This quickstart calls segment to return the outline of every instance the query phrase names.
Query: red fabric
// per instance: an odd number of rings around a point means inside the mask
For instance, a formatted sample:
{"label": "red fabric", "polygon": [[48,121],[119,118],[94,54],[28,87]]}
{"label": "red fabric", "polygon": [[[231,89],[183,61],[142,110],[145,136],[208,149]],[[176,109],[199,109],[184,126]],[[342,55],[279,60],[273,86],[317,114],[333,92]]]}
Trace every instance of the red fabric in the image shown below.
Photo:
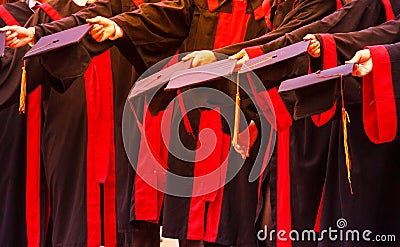
{"label": "red fabric", "polygon": [[104,215],[104,220],[108,222],[104,227],[104,238],[110,246],[116,246],[116,226],[115,191],[115,160],[114,131],[113,84],[111,66],[110,52],[108,51],[93,59],[88,69],[85,73],[85,82],[88,122],[87,159],[87,236],[88,246],[99,246],[101,239],[100,190],[100,183],[104,184],[104,192],[108,192],[105,196],[104,207],[108,215]]}
{"label": "red fabric", "polygon": [[41,136],[41,87],[39,87],[33,92],[28,95],[27,116],[27,160],[26,183],[26,218],[27,232],[28,246],[33,247],[40,246],[40,200],[37,198],[40,198],[40,168],[41,160],[40,156],[41,152],[40,150]]}
{"label": "red fabric", "polygon": [[343,7],[341,0],[336,0],[337,5],[336,8],[337,10]]}
{"label": "red fabric", "polygon": [[319,206],[317,215],[315,224],[314,229],[315,232],[320,232],[320,224],[322,212],[324,196],[325,194],[325,187],[322,192],[321,198]]}
{"label": "red fabric", "polygon": [[50,4],[46,3],[39,5],[40,8],[54,21],[54,20],[58,20],[63,18]]}
{"label": "red fabric", "polygon": [[269,30],[272,30],[271,13],[271,8],[272,8],[270,0],[264,0],[262,4],[262,6],[265,18],[266,25]]}
{"label": "red fabric", "polygon": [[209,11],[212,12],[216,10],[219,6],[219,1],[217,0],[207,0],[208,6]]}
{"label": "red fabric", "polygon": [[262,46],[252,46],[254,47],[245,48],[245,50],[248,55],[250,59],[259,56],[263,55],[264,53],[261,47]]}
{"label": "red fabric", "polygon": [[251,16],[250,14],[246,14],[247,0],[232,0],[232,13],[225,13],[223,12],[219,13],[219,18],[214,43],[214,49],[222,48],[228,45],[238,43],[243,41],[246,33],[247,26]]}
{"label": "red fabric", "polygon": [[138,7],[145,2],[142,0],[132,0],[136,7]]}
{"label": "red fabric", "polygon": [[[291,230],[291,222],[290,191],[290,160],[289,156],[290,152],[290,129],[278,132],[277,153],[277,161],[278,159],[277,168],[277,220],[276,233],[277,231],[276,246],[279,247],[291,247],[292,243],[290,239],[289,234]],[[279,231],[285,231],[286,235],[280,237]]]}
{"label": "red fabric", "polygon": [[10,26],[15,25],[20,26],[20,22],[19,24],[18,22],[4,6],[0,5],[0,16],[7,25]]}
{"label": "red fabric", "polygon": [[386,12],[386,19],[387,21],[394,20],[395,17],[394,14],[392,6],[390,0],[381,0]]}
{"label": "red fabric", "polygon": [[258,204],[260,204],[262,187],[263,180],[265,171],[267,166],[269,162],[269,158],[271,153],[271,147],[273,135],[273,130],[271,127],[269,135],[268,145],[265,152],[261,170],[259,182],[258,187]]}
{"label": "red fabric", "polygon": [[144,109],[145,113],[143,117],[144,121],[144,129],[145,133],[142,133],[137,167],[136,171],[134,196],[135,200],[135,219],[158,223],[159,221],[163,198],[163,192],[156,190],[155,186],[162,190],[165,186],[165,170],[167,166],[168,150],[170,130],[170,125],[172,118],[172,106],[163,111],[159,112],[156,116],[152,116],[148,110],[146,105]]}
{"label": "red fabric", "polygon": [[273,112],[274,115],[276,119],[276,126],[272,125],[276,128],[277,131],[284,131],[288,129],[289,129],[292,124],[292,120],[291,116],[286,107],[276,88],[274,88],[267,91],[272,104]]}
{"label": "red fabric", "polygon": [[[204,233],[204,214],[206,201],[213,202],[216,198],[218,192],[216,189],[222,185],[220,178],[221,174],[219,169],[227,157],[222,155],[225,151],[223,146],[224,134],[221,130],[222,126],[220,114],[220,108],[215,108],[217,109],[204,111],[201,113],[199,129],[201,130],[198,136],[194,169],[193,191],[193,195],[199,195],[191,197],[188,222],[188,230],[187,235],[188,239],[203,239]],[[227,149],[229,150],[229,145]],[[208,177],[203,177],[208,175]]]}
{"label": "red fabric", "polygon": [[363,78],[362,90],[363,92],[363,114],[364,128],[369,139],[376,144],[393,141],[396,135],[397,129],[397,123],[396,106],[393,87],[390,58],[387,49],[383,46],[372,46],[374,47],[369,47],[374,64],[374,67],[372,72]]}
{"label": "red fabric", "polygon": [[179,104],[182,115],[182,116],[184,123],[185,128],[188,134],[192,135],[193,137],[194,138],[195,138],[192,127],[191,126],[190,120],[189,120],[184,103],[184,101],[182,97],[180,89],[179,91],[178,89],[177,94],[178,102]]}
{"label": "red fabric", "polygon": [[[217,238],[218,234],[218,228],[220,224],[220,220],[222,207],[222,201],[224,193],[224,187],[221,187],[217,192],[214,201],[210,202],[208,209],[207,216],[206,235],[205,233],[204,241],[211,242],[215,242]],[[219,171],[220,177],[221,185],[225,184],[226,180],[226,176],[228,167],[228,158],[231,142],[230,136],[224,133],[223,132],[222,145],[222,151],[220,154],[222,158],[222,164],[220,168],[220,173]]]}
{"label": "red fabric", "polygon": [[[327,69],[332,68],[337,66],[337,58],[336,43],[332,35],[330,34],[318,34],[321,38],[321,48],[323,56],[322,61],[324,70]],[[320,127],[327,123],[333,116],[336,111],[336,103],[334,103],[334,105],[328,110],[320,114],[318,114],[311,116],[312,120],[316,126]]]}

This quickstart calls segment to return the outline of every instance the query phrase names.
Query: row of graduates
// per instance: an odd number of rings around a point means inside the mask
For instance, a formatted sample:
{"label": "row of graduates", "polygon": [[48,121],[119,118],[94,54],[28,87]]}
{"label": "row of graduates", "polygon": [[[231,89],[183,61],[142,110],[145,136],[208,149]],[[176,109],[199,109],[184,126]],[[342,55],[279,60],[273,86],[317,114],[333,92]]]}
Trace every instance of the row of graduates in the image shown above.
{"label": "row of graduates", "polygon": [[[263,44],[246,50],[248,55],[255,55],[276,49],[301,40],[307,33],[330,32],[355,32],[334,35],[338,50],[337,61],[343,62],[366,45],[395,42],[398,29],[396,20],[377,26],[397,15],[397,2],[356,0],[321,21],[313,22],[333,12],[339,4],[333,1],[284,1],[269,19],[274,30],[265,34],[264,12],[256,18],[261,3],[244,3],[175,1],[152,4],[142,4],[138,10],[128,12],[133,3],[98,2],[87,9],[60,21],[35,27],[35,38],[85,23],[87,18],[100,15],[111,18],[122,30],[118,32],[122,37],[113,42],[96,43],[88,38],[82,46],[42,59],[40,67],[28,62],[28,93],[37,87],[34,82],[42,81],[42,109],[40,141],[46,185],[49,189],[49,204],[42,207],[51,209],[50,225],[46,240],[61,246],[89,245],[98,246],[103,240],[106,245],[147,246],[159,245],[158,225],[163,195],[147,186],[136,177],[123,150],[121,128],[122,108],[132,80],[122,76],[131,75],[115,61],[125,61],[122,57],[112,62],[113,74],[101,75],[102,81],[95,81],[99,70],[104,60],[95,64],[96,57],[89,66],[89,57],[94,57],[115,44],[140,73],[147,67],[175,53],[178,48],[182,51],[210,49],[230,55],[245,47]],[[277,114],[290,117],[282,120],[277,119],[278,136],[277,161],[273,159],[270,164],[269,179],[274,222],[276,229],[309,229],[314,227],[324,185],[322,224],[334,227],[338,218],[346,218],[353,227],[377,228],[379,232],[396,232],[395,214],[396,200],[391,196],[397,189],[396,180],[385,178],[395,173],[396,166],[385,168],[395,162],[395,144],[375,145],[368,141],[363,131],[359,101],[351,98],[360,88],[360,84],[352,77],[354,88],[347,101],[354,103],[354,113],[347,107],[352,120],[349,130],[350,149],[353,163],[352,176],[355,195],[349,195],[340,142],[340,119],[335,115],[320,127],[315,126],[316,118],[307,116],[320,113],[321,109],[310,109],[309,95],[294,105],[290,97],[282,97],[287,103],[274,106]],[[234,179],[217,192],[214,198],[181,198],[165,195],[163,213],[164,236],[185,240],[205,240],[205,245],[242,246],[257,246],[255,223],[257,204],[263,200],[257,197],[261,182],[249,183],[247,179],[260,145],[256,141],[243,168]],[[114,133],[107,133],[110,129],[90,120],[90,95],[88,89],[100,94],[113,93],[114,101],[105,95],[104,102],[115,106],[106,113],[105,118],[115,115],[106,127],[115,127]],[[307,73],[307,61],[301,66],[278,68],[279,72],[259,75],[272,94],[277,83],[283,79]],[[217,126],[216,133],[223,131],[222,124],[217,122],[211,111],[189,112],[190,125],[196,136],[203,119]],[[114,24],[103,18],[97,18],[93,21],[102,24],[91,32],[98,41],[115,38]],[[2,99],[4,107],[17,100],[20,72],[13,68],[15,78],[5,80],[11,88]],[[24,34],[26,40],[32,35],[31,31],[20,28],[8,28],[15,33],[8,36],[10,46],[21,46]],[[167,167],[177,173],[189,174],[184,165],[169,157]],[[239,36],[237,25],[228,30],[221,20],[226,17],[231,21],[240,19],[238,15],[242,17],[242,32]],[[111,78],[108,93],[91,89],[88,81],[105,85],[106,77]],[[27,25],[50,22],[51,17],[47,12],[39,10],[36,21]],[[155,161],[147,160],[141,145],[135,167]],[[62,16],[69,16],[72,12],[62,14],[62,9],[73,9],[67,3],[53,4]],[[336,87],[317,91],[337,96]],[[373,159],[357,153],[357,151],[372,150]],[[12,56],[14,65],[22,66],[21,56]],[[32,101],[28,97],[27,118],[36,110],[30,110]],[[89,139],[99,131],[103,134],[101,140]],[[191,147],[196,146],[196,138],[184,141]],[[197,245],[199,241],[181,241],[182,245]],[[382,165],[384,174],[377,176],[377,164]],[[250,41],[220,49],[230,43],[238,43],[245,39]],[[379,216],[368,218],[372,207]],[[190,167],[189,175],[195,172],[194,159]],[[99,218],[101,202],[104,208],[103,219]],[[91,156],[95,148],[100,148],[99,156]],[[363,211],[359,208],[367,202],[371,206]],[[257,115],[249,113],[249,119],[257,121]],[[316,102],[333,103],[325,97]],[[13,51],[25,54],[27,47]],[[166,152],[166,147],[160,145],[160,153]],[[375,29],[356,32],[375,25]],[[294,112],[298,120],[294,121],[290,116]],[[287,108],[291,113],[279,114]],[[210,25],[209,18],[214,18],[214,25]],[[47,227],[43,225],[38,229],[44,231]],[[104,233],[99,227],[104,222]],[[111,229],[113,220],[117,229]],[[385,191],[376,188],[378,183]],[[34,245],[44,240],[34,242],[27,242]],[[349,37],[354,38],[350,46]],[[160,121],[157,117],[149,121]],[[93,140],[96,145],[89,147]]]}

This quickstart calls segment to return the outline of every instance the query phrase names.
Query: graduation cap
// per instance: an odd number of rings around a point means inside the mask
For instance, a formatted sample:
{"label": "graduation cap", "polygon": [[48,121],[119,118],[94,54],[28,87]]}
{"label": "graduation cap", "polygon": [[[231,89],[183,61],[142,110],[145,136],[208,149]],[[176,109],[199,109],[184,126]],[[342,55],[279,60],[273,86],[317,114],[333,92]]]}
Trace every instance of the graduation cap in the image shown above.
{"label": "graduation cap", "polygon": [[350,172],[351,168],[351,162],[349,149],[348,145],[347,124],[351,121],[345,107],[343,88],[343,76],[347,76],[352,74],[354,63],[344,65],[321,71],[311,74],[307,75],[284,81],[279,88],[279,92],[289,91],[302,88],[331,80],[340,78],[341,106],[341,115],[344,147],[346,164],[349,185],[351,194],[353,195],[353,191]]}
{"label": "graduation cap", "polygon": [[230,59],[226,59],[220,61],[197,67],[181,71],[178,71],[173,74],[167,86],[166,85],[166,90],[177,89],[190,85],[195,85],[199,83],[207,81],[231,74],[233,73],[237,60]]}
{"label": "graduation cap", "polygon": [[352,74],[354,63],[348,64],[321,71],[307,75],[287,80],[282,82],[279,88],[279,92],[284,92],[293,90],[313,85],[323,82],[338,78],[343,76],[347,76]]}
{"label": "graduation cap", "polygon": [[39,39],[39,41],[25,54],[24,59],[43,54],[57,50],[80,42],[84,36],[88,33],[92,25],[90,24],[85,24],[79,26],[68,29],[60,32],[45,36]]}
{"label": "graduation cap", "polygon": [[24,59],[24,65],[22,69],[20,98],[19,111],[21,113],[25,113],[26,91],[26,63],[25,59],[40,55],[46,54],[63,48],[71,46],[80,42],[90,29],[92,25],[90,24],[85,24],[79,26],[68,29],[60,32],[45,36],[41,37],[37,43],[25,54]]}
{"label": "graduation cap", "polygon": [[1,58],[4,54],[5,48],[6,32],[0,32],[0,56]]}
{"label": "graduation cap", "polygon": [[272,65],[277,63],[283,61],[293,58],[302,54],[306,52],[309,45],[310,41],[303,41],[278,49],[260,56],[251,59],[245,62],[239,71],[239,73],[244,73],[256,70],[260,68]]}
{"label": "graduation cap", "polygon": [[160,71],[142,79],[136,82],[135,85],[130,93],[129,97],[130,99],[134,97],[138,96],[146,92],[159,87],[168,82],[177,71],[185,71],[191,67],[192,59],[187,60],[179,62],[164,69],[160,70]]}

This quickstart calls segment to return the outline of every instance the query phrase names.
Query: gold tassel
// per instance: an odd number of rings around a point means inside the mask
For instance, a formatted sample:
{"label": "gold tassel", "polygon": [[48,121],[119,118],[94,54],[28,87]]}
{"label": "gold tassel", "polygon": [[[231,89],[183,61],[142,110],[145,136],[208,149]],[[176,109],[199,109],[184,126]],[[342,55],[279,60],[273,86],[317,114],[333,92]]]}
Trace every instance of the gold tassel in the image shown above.
{"label": "gold tassel", "polygon": [[347,172],[347,176],[349,184],[350,190],[351,195],[354,195],[353,191],[351,179],[351,172],[352,164],[349,151],[348,140],[347,124],[351,122],[350,121],[349,115],[345,108],[344,101],[343,82],[342,75],[340,80],[341,86],[342,109],[342,122],[343,138],[345,155]]}
{"label": "gold tassel", "polygon": [[26,76],[26,62],[24,59],[24,64],[22,68],[21,85],[20,97],[19,108],[19,113],[21,114],[25,114],[26,112]]}
{"label": "gold tassel", "polygon": [[235,103],[235,108],[234,125],[234,129],[232,141],[232,146],[234,147],[237,145],[238,141],[239,128],[239,124],[240,102],[239,83],[239,72],[237,75],[237,89]]}

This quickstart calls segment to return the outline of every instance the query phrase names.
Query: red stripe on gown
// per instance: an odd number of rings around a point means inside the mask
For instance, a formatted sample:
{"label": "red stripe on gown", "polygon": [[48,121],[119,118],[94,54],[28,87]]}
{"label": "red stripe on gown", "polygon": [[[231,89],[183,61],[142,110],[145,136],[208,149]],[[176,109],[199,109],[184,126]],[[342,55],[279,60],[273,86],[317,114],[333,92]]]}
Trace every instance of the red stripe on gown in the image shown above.
{"label": "red stripe on gown", "polygon": [[[214,242],[218,232],[219,218],[222,202],[223,188],[220,188],[225,180],[227,165],[227,161],[230,145],[229,136],[223,133],[219,106],[217,109],[202,111],[200,119],[200,128],[196,150],[195,164],[194,168],[193,195],[200,195],[191,197],[188,222],[187,238],[194,240],[202,240],[205,236],[209,239],[208,241]],[[206,202],[210,202],[209,211],[207,217],[207,234],[204,229],[205,205]]]}
{"label": "red stripe on gown", "polygon": [[[224,189],[223,187],[218,190],[203,196],[192,197],[190,205],[188,224],[187,239],[199,240],[203,239],[210,242],[215,242],[218,232]],[[228,156],[230,147],[230,140],[229,136],[223,133],[222,128],[221,117],[219,113],[219,108],[212,110],[205,110],[201,113],[199,129],[199,133],[211,130],[216,136],[215,149],[210,157],[204,160],[197,160],[203,155],[199,142],[196,151],[196,156],[194,168],[195,177],[206,174],[217,169],[222,165],[222,161]],[[237,43],[244,40],[248,23],[250,19],[251,15],[246,13],[247,1],[234,0],[232,3],[232,13],[219,13],[219,18],[214,43],[214,49],[220,48],[233,43]],[[204,190],[201,180],[195,178],[193,185],[194,194],[199,190]],[[225,165],[218,171],[220,178],[215,181],[221,182],[225,181],[226,171]],[[206,200],[210,202],[206,220],[207,232],[205,232],[204,225],[205,204]],[[208,1],[210,11],[216,10],[218,1]],[[180,103],[181,108],[185,108],[183,102]],[[209,183],[208,188],[212,187]],[[209,127],[209,130],[204,129]]]}
{"label": "red stripe on gown", "polygon": [[43,9],[50,18],[54,21],[54,20],[58,20],[63,18],[50,4],[46,3],[39,5],[39,8]]}
{"label": "red stripe on gown", "polygon": [[381,1],[384,6],[386,13],[386,21],[394,20],[395,18],[392,6],[390,0],[381,0]]}
{"label": "red stripe on gown", "polygon": [[85,82],[88,122],[87,157],[87,236],[88,246],[99,246],[101,241],[100,187],[100,183],[104,184],[104,238],[106,246],[116,246],[116,219],[115,196],[115,163],[114,124],[113,91],[113,85],[110,54],[109,50],[93,59],[88,69],[85,73]]}
{"label": "red stripe on gown", "polygon": [[13,16],[3,5],[0,5],[0,16],[6,24],[6,25],[10,26],[14,25],[19,26],[21,25]]}
{"label": "red stripe on gown", "polygon": [[288,235],[291,230],[291,211],[290,200],[291,202],[290,193],[290,160],[289,156],[290,152],[290,128],[283,131],[278,131],[278,138],[277,145],[278,147],[277,158],[277,221],[276,232],[278,233],[282,230],[286,232],[284,239],[280,239],[278,234],[276,241],[276,247],[292,247],[292,242]]}
{"label": "red stripe on gown", "polygon": [[247,0],[233,0],[232,5],[232,13],[219,13],[219,18],[215,37],[214,44],[214,49],[222,48],[228,45],[238,43],[244,40],[248,23],[252,14],[246,14]]}
{"label": "red stripe on gown", "polygon": [[[135,219],[158,223],[159,219],[164,195],[163,190],[165,186],[165,170],[167,166],[169,138],[170,132],[170,125],[172,118],[172,107],[169,107],[165,110],[159,112],[156,116],[152,116],[145,101],[144,113],[143,117],[144,121],[141,133],[140,147],[136,172],[134,197],[135,203]],[[157,186],[160,190],[158,190],[153,186]]]}
{"label": "red stripe on gown", "polygon": [[367,47],[370,51],[372,60],[374,64],[373,71],[364,77],[363,78],[362,88],[363,98],[363,119],[365,132],[371,141],[376,144],[393,141],[396,136],[397,128],[397,121],[396,105],[392,77],[392,70],[390,58],[388,51],[384,46],[375,46],[371,47]]}
{"label": "red stripe on gown", "polygon": [[[322,43],[321,45],[321,49],[323,49],[323,70],[327,69],[332,68],[337,66],[337,58],[336,43],[332,35],[328,34],[320,34],[321,39]],[[336,101],[331,108],[324,112],[311,116],[311,118],[315,125],[319,127],[324,125],[325,124],[332,118],[336,111]]]}
{"label": "red stripe on gown", "polygon": [[27,114],[27,154],[26,189],[26,217],[28,245],[28,247],[40,246],[40,221],[41,216],[40,211],[40,194],[41,196],[40,187],[40,176],[41,152],[40,148],[41,140],[41,86],[28,95]]}

